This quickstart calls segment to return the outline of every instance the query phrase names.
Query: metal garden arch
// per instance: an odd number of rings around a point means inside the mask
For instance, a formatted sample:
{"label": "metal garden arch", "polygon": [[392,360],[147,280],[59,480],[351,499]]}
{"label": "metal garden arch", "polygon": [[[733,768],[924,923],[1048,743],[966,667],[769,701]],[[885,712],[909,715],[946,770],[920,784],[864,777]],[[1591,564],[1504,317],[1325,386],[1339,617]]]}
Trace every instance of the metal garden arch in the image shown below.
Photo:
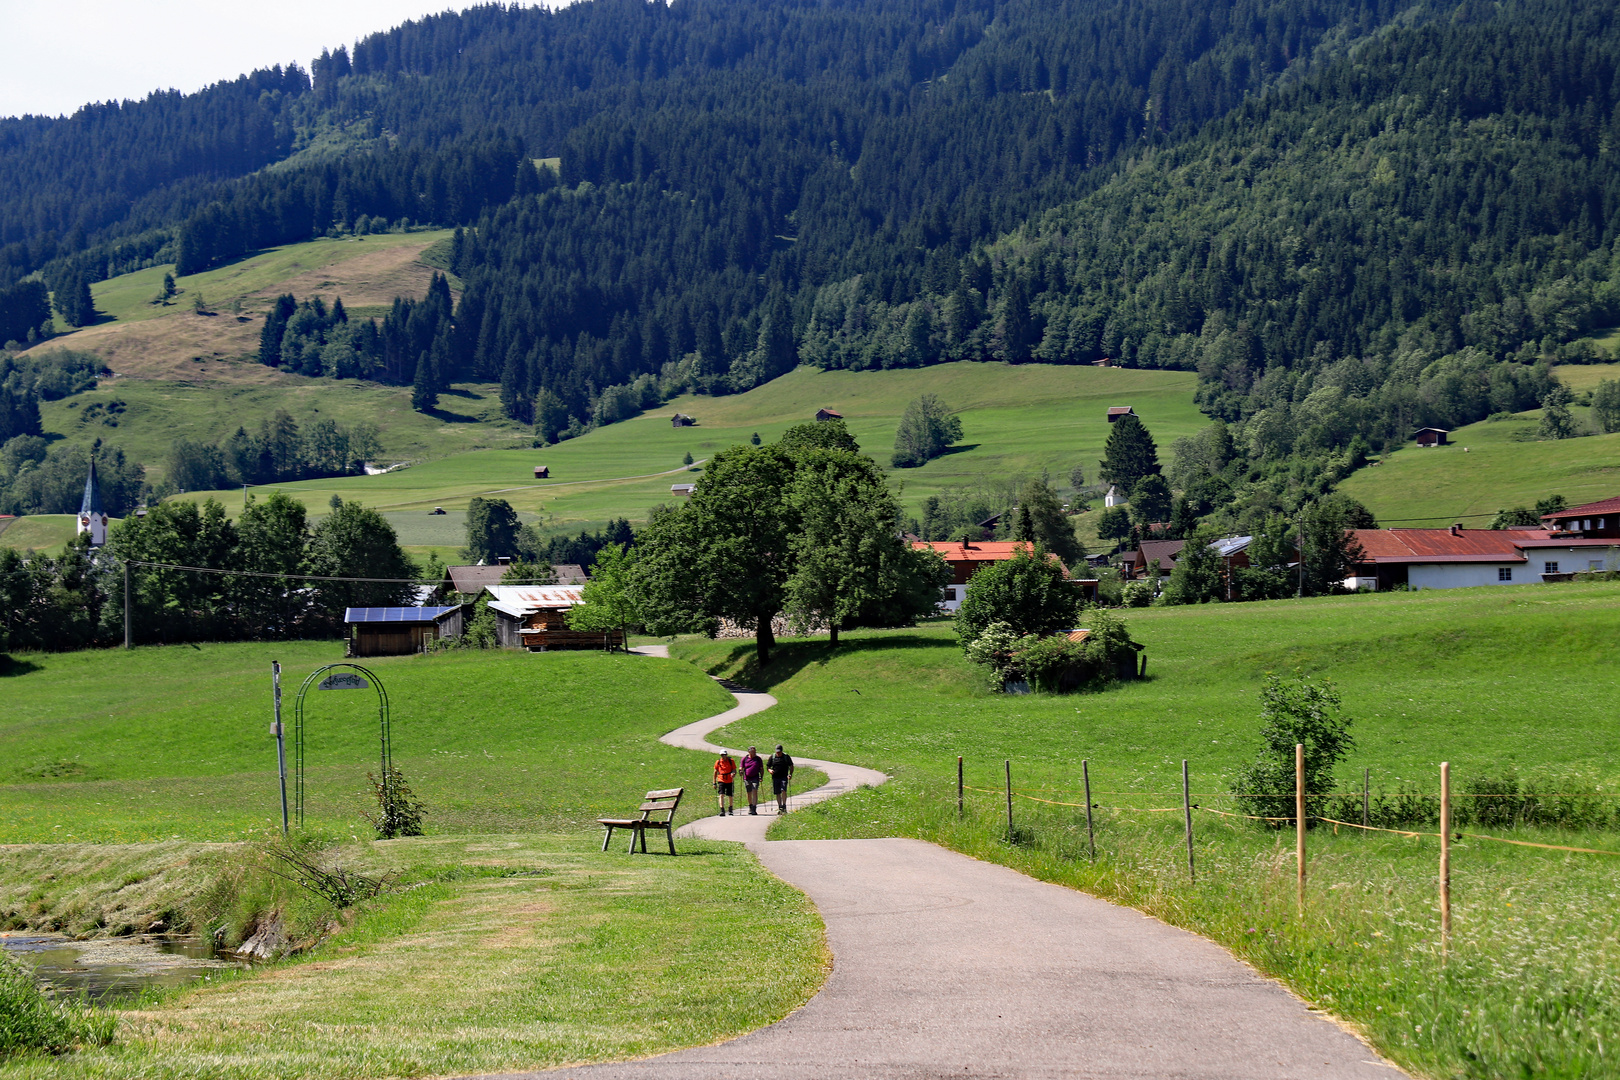
{"label": "metal garden arch", "polygon": [[391,736],[389,699],[383,683],[374,672],[358,664],[342,662],[324,666],[311,673],[302,684],[295,703],[295,803],[297,824],[302,829],[304,822],[305,787],[305,697],[312,684],[324,673],[341,668],[351,669],[360,675],[334,674],[321,681],[319,689],[365,689],[368,685],[377,691],[379,704],[380,776],[385,788],[391,781]]}

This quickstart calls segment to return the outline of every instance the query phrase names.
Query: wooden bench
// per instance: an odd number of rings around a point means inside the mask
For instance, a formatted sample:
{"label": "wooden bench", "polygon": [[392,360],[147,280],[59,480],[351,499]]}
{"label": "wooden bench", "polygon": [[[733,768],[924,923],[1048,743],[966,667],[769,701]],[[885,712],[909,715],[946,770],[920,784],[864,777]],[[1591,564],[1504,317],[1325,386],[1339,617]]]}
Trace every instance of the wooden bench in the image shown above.
{"label": "wooden bench", "polygon": [[[647,853],[645,836],[648,829],[663,830],[666,834],[670,855],[676,854],[673,838],[673,820],[685,788],[648,791],[638,809],[640,814],[639,818],[613,818],[597,819],[606,829],[602,850],[606,851],[616,828],[630,830],[632,834],[627,853],[634,853],[639,836],[641,853]],[[661,819],[653,818],[654,814],[663,814]]]}

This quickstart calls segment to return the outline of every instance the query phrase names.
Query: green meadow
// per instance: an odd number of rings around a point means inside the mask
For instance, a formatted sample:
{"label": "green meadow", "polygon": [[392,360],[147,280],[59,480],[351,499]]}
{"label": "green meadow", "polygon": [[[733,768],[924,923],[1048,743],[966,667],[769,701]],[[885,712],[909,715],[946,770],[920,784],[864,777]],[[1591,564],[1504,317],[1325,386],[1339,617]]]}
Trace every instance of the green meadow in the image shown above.
{"label": "green meadow", "polygon": [[[781,737],[805,754],[882,768],[894,781],[805,811],[773,827],[773,839],[915,836],[1129,905],[1212,938],[1366,1034],[1380,1051],[1422,1076],[1610,1076],[1620,1019],[1610,984],[1620,953],[1620,855],[1589,855],[1463,838],[1453,845],[1454,938],[1445,956],[1438,940],[1437,839],[1324,827],[1311,832],[1307,909],[1294,908],[1293,835],[1215,813],[1241,810],[1225,793],[1235,771],[1258,749],[1258,692],[1268,671],[1334,679],[1353,722],[1356,748],[1340,772],[1340,791],[1355,792],[1368,768],[1373,790],[1438,792],[1438,765],[1449,760],[1459,793],[1481,778],[1515,774],[1559,791],[1620,794],[1620,725],[1613,708],[1612,678],[1620,652],[1620,587],[1603,584],[1436,591],[1125,612],[1133,637],[1147,645],[1148,679],[1096,694],[1011,696],[989,693],[946,626],[853,634],[834,651],[822,640],[789,640],[764,670],[733,643],[683,639],[673,650],[707,670],[749,681],[779,698],[776,710],[734,724],[717,736],[735,742]],[[1528,828],[1505,831],[1471,827],[1468,832],[1620,853],[1620,834]],[[1197,880],[1189,881],[1180,797],[1182,760],[1190,767]],[[1097,857],[1089,857],[1081,761],[1090,761]],[[1009,837],[1003,789],[1006,760],[1018,793]],[[965,759],[966,813],[956,812],[957,755]]]}
{"label": "green meadow", "polygon": [[[312,670],[343,659],[337,642],[211,644],[55,654],[18,654],[0,675],[0,843],[59,841],[124,843],[160,840],[232,841],[258,836],[279,822],[270,662],[282,662],[289,755],[298,685]],[[429,833],[591,831],[596,817],[633,806],[648,788],[686,786],[695,816],[706,806],[709,759],[656,741],[667,730],[731,707],[733,699],[689,666],[627,655],[464,651],[365,661],[381,678],[390,699],[393,759],[427,805]],[[307,825],[342,835],[365,832],[361,814],[371,803],[367,774],[378,769],[378,704],[372,692],[311,692],[306,699]]]}
{"label": "green meadow", "polygon": [[[926,496],[981,481],[1047,473],[1061,486],[1077,464],[1093,475],[1107,436],[1106,408],[1131,404],[1155,434],[1166,459],[1173,439],[1193,433],[1207,422],[1192,404],[1192,373],[962,362],[924,369],[860,373],[802,368],[747,393],[728,397],[682,397],[655,411],[546,448],[459,454],[381,476],[309,481],[279,486],[321,514],[333,494],[404,516],[438,506],[459,513],[474,495],[508,498],[524,517],[554,531],[596,527],[617,516],[643,521],[651,506],[671,501],[670,485],[698,478],[681,467],[685,453],[699,461],[758,435],[772,441],[794,424],[809,422],[820,407],[840,411],[863,449],[886,465],[905,405],[923,393],[936,393],[962,416],[964,435],[959,447],[919,468],[889,471],[909,512],[915,512]],[[696,417],[698,426],[674,429],[669,418],[677,411]],[[407,519],[400,536],[406,544],[433,542],[414,537]],[[549,480],[532,479],[537,463],[550,467]]]}
{"label": "green meadow", "polygon": [[[1472,528],[1484,528],[1499,509],[1532,505],[1551,494],[1562,494],[1572,506],[1620,495],[1620,433],[1553,441],[1533,441],[1542,412],[1536,410],[1497,421],[1482,421],[1451,432],[1448,446],[1423,449],[1412,444],[1385,456],[1381,465],[1365,467],[1343,481],[1338,489],[1366,504],[1383,526],[1440,527],[1458,521]],[[1571,409],[1579,424],[1590,427],[1587,408]],[[1586,368],[1559,368],[1560,377]]]}

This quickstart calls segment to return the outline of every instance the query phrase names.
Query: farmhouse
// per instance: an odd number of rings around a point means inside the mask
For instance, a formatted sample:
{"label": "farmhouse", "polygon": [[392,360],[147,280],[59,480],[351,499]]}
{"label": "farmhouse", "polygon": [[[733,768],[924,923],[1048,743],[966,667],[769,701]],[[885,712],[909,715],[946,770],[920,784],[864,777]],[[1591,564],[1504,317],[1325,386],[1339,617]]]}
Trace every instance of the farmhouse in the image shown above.
{"label": "farmhouse", "polygon": [[1135,415],[1132,407],[1125,406],[1123,407],[1110,407],[1107,411],[1107,419],[1108,423],[1112,424],[1116,422],[1122,417],[1128,415]]}
{"label": "farmhouse", "polygon": [[460,605],[442,606],[347,608],[345,614],[347,629],[345,655],[351,657],[405,655],[421,652],[431,640],[459,636],[462,631],[462,609]]}
{"label": "farmhouse", "polygon": [[568,628],[567,616],[570,609],[582,602],[583,587],[578,585],[530,586],[495,586],[486,588],[492,598],[487,609],[495,614],[498,639],[503,646],[541,652],[556,649],[600,649],[622,647],[624,643],[622,631],[595,632],[573,631]]}
{"label": "farmhouse", "polygon": [[488,586],[497,584],[510,567],[506,565],[480,565],[449,566],[439,588],[439,594],[447,599],[454,599],[457,594],[462,598],[461,602],[470,603]]}
{"label": "farmhouse", "polygon": [[[940,609],[947,612],[955,612],[965,598],[967,581],[983,567],[993,563],[1012,559],[1020,553],[1032,550],[1032,545],[1026,541],[919,541],[912,541],[912,547],[919,549],[930,548],[940,554],[952,571],[952,581],[945,587]],[[1072,583],[1083,590],[1089,599],[1095,599],[1097,586],[1096,580],[1077,580]],[[1069,572],[1065,566],[1064,571],[1066,578]]]}
{"label": "farmhouse", "polygon": [[1425,427],[1416,432],[1414,437],[1418,446],[1428,448],[1447,445],[1448,430],[1431,427]]}
{"label": "farmhouse", "polygon": [[815,415],[816,422],[824,422],[843,419],[842,414],[834,410],[822,408]]}
{"label": "farmhouse", "polygon": [[1402,586],[1418,589],[1449,588],[1518,583],[1537,580],[1521,547],[1525,542],[1546,537],[1544,530],[1481,530],[1454,525],[1447,529],[1357,529],[1350,532],[1364,553],[1344,582],[1345,588],[1381,590]]}
{"label": "farmhouse", "polygon": [[1121,567],[1126,579],[1140,578],[1150,573],[1152,565],[1157,560],[1161,574],[1167,576],[1174,570],[1177,556],[1185,545],[1185,540],[1149,540],[1140,542],[1136,550],[1128,553],[1122,558]]}

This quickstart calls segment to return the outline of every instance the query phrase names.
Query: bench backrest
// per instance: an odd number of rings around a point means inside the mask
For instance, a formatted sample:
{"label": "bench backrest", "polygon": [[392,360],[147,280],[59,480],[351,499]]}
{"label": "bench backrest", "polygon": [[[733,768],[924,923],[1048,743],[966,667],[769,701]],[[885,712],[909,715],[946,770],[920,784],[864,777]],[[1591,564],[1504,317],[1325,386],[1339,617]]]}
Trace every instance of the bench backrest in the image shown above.
{"label": "bench backrest", "polygon": [[650,791],[645,794],[643,803],[638,807],[643,821],[649,820],[652,814],[666,814],[661,820],[666,823],[671,822],[684,792],[684,788],[676,788]]}

